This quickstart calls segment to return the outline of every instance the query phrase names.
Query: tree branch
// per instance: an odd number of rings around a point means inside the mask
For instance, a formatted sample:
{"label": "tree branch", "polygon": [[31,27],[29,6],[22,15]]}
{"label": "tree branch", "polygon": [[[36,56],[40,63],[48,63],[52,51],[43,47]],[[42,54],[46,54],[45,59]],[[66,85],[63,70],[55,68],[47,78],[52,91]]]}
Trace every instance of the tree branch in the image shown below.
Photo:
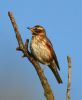
{"label": "tree branch", "polygon": [[23,57],[27,57],[29,60],[33,65],[38,75],[44,90],[44,95],[45,95],[47,100],[54,100],[54,96],[49,84],[48,83],[48,82],[44,74],[44,73],[39,64],[33,57],[29,51],[28,48],[28,44],[29,40],[27,39],[25,44],[25,46],[23,42],[19,31],[15,20],[13,15],[12,12],[8,12],[8,15],[10,19],[13,26],[14,30],[16,34],[16,36],[18,43],[19,47],[17,47],[18,52],[19,51],[22,51],[23,53]]}
{"label": "tree branch", "polygon": [[71,59],[68,55],[67,57],[68,65],[68,82],[67,89],[66,100],[70,100],[70,93],[71,81]]}

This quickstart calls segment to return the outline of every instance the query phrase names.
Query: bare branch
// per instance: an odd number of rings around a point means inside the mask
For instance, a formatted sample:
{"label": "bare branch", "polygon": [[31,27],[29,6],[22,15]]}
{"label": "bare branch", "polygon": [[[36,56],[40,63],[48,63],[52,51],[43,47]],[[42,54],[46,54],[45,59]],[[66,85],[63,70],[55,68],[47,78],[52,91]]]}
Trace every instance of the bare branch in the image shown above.
{"label": "bare branch", "polygon": [[71,59],[68,55],[67,57],[68,65],[68,82],[67,89],[66,100],[70,100],[70,93],[71,81]]}
{"label": "bare branch", "polygon": [[19,31],[15,20],[13,15],[12,12],[8,12],[8,15],[10,19],[13,26],[14,30],[16,34],[16,36],[18,43],[19,47],[16,49],[23,52],[23,57],[27,57],[32,64],[33,64],[34,68],[35,68],[40,80],[44,90],[44,95],[45,95],[47,100],[54,100],[54,96],[49,84],[48,83],[48,82],[44,74],[44,73],[39,64],[32,56],[28,49],[28,38],[26,41],[25,46],[23,42]]}

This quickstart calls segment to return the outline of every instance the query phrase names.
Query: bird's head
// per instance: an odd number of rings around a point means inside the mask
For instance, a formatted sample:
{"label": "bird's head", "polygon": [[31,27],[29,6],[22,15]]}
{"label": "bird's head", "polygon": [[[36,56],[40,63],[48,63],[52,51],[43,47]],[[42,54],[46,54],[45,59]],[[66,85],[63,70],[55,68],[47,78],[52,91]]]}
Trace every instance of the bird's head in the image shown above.
{"label": "bird's head", "polygon": [[31,28],[29,26],[28,28],[32,33],[32,35],[46,35],[45,29],[41,26],[39,25],[37,25]]}

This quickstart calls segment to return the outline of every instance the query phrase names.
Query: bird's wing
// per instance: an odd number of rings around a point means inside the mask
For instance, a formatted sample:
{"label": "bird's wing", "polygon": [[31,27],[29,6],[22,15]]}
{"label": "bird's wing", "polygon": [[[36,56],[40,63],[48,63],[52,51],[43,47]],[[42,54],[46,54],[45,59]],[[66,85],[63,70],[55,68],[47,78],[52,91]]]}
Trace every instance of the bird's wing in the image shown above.
{"label": "bird's wing", "polygon": [[53,48],[53,46],[50,40],[47,38],[47,40],[46,44],[48,48],[52,51],[52,54],[56,64],[58,69],[60,70],[59,64],[57,58],[57,57]]}

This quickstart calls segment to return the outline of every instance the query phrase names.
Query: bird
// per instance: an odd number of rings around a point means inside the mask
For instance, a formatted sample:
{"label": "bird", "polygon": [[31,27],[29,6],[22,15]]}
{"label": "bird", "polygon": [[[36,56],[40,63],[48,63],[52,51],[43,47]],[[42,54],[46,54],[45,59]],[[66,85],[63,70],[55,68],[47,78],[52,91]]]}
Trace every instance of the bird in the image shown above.
{"label": "bird", "polygon": [[30,44],[30,49],[31,53],[33,56],[38,62],[48,66],[50,68],[54,75],[56,79],[59,84],[63,83],[63,82],[59,74],[58,70],[60,70],[59,64],[57,58],[57,57],[53,48],[53,46],[51,42],[48,38],[46,34],[46,31],[44,27],[40,25],[36,25],[32,27],[26,27],[31,31],[32,35],[32,36]]}

